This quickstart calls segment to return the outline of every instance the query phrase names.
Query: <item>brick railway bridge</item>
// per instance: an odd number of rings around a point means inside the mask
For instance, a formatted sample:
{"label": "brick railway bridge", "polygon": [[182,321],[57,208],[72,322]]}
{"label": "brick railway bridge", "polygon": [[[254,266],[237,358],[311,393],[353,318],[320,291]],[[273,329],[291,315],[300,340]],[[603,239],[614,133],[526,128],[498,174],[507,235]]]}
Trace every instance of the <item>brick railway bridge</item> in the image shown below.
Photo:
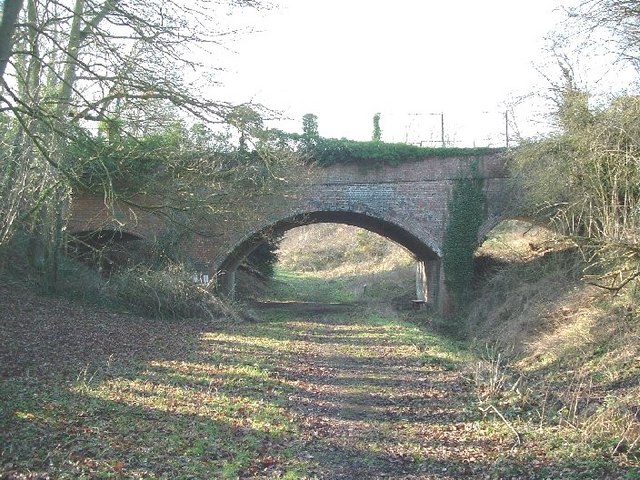
{"label": "brick railway bridge", "polygon": [[[257,198],[252,213],[243,220],[225,221],[213,218],[205,236],[195,235],[187,247],[190,255],[200,263],[202,272],[217,280],[220,289],[232,293],[235,286],[235,273],[242,260],[270,236],[303,225],[324,222],[347,224],[363,228],[381,235],[403,246],[413,254],[421,267],[422,276],[418,291],[424,301],[445,315],[453,308],[447,291],[442,263],[443,249],[449,216],[449,205],[454,184],[459,179],[477,177],[482,179],[486,202],[485,214],[477,239],[479,244],[494,226],[504,219],[509,206],[504,153],[497,150],[483,155],[467,155],[428,158],[395,166],[386,165],[365,167],[351,164],[339,164],[326,167],[301,168],[303,180],[297,178],[293,171],[285,195],[267,195]],[[72,234],[115,230],[130,239],[155,240],[167,230],[167,225],[161,217],[120,204],[107,207],[102,197],[75,193],[70,204],[67,231]]]}

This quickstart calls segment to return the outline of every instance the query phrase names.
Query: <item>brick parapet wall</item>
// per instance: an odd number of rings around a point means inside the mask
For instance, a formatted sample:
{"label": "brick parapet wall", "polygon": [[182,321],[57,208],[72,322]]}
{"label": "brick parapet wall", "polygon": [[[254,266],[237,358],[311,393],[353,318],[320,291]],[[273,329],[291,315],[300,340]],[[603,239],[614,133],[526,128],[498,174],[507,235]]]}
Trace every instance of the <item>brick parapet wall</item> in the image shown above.
{"label": "brick parapet wall", "polygon": [[504,157],[501,153],[481,156],[471,157],[430,157],[418,162],[407,162],[396,166],[388,165],[368,165],[338,164],[316,168],[313,173],[316,177],[315,183],[386,183],[424,181],[424,182],[450,180],[469,177],[472,173],[471,168],[472,163],[476,163],[480,177],[485,178],[502,178],[506,176]]}

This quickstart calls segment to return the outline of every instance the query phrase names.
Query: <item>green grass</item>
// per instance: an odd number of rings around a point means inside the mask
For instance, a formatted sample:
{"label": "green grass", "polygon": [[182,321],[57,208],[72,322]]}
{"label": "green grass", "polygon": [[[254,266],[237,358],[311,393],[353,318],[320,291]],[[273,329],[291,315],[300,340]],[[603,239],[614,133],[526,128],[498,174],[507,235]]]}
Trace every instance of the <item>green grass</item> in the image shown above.
{"label": "green grass", "polygon": [[[20,378],[2,382],[1,398],[2,464],[10,464],[17,470],[47,471],[57,478],[110,478],[126,473],[127,478],[236,478],[240,472],[259,464],[265,456],[264,452],[288,445],[296,429],[281,407],[288,389],[252,358],[232,359],[230,355],[214,356],[213,363],[205,357],[196,362],[164,361],[138,365],[133,369],[66,382],[62,379],[45,384]],[[282,449],[282,461],[286,464],[286,450]]]}
{"label": "green grass", "polygon": [[283,301],[318,302],[331,303],[350,302],[354,300],[354,296],[346,290],[347,279],[343,278],[328,278],[322,275],[308,272],[293,272],[280,268],[276,268],[274,277],[269,292],[269,296],[272,300]]}

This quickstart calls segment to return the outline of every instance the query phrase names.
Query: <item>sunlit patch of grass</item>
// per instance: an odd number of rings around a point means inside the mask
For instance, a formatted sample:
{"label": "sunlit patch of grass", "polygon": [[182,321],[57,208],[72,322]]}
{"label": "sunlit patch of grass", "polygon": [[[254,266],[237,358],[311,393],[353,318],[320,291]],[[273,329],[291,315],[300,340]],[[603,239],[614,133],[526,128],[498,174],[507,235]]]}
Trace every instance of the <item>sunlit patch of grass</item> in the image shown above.
{"label": "sunlit patch of grass", "polygon": [[506,262],[520,262],[525,261],[540,250],[544,250],[554,245],[559,239],[557,234],[552,231],[539,226],[532,225],[527,222],[516,220],[505,220],[493,229],[480,247],[478,248],[477,255],[484,255],[499,259]]}
{"label": "sunlit patch of grass", "polygon": [[[59,478],[106,476],[125,473],[132,477],[151,472],[173,472],[170,477],[233,478],[264,450],[288,443],[288,437],[296,429],[284,415],[281,408],[267,401],[198,390],[191,385],[174,385],[116,378],[85,385],[74,385],[67,391],[59,390],[32,403],[28,399],[13,420],[7,419],[13,427],[13,435],[38,436],[41,451],[48,452],[46,460],[62,473]],[[42,457],[39,467],[49,469]],[[12,450],[18,442],[12,442]]]}
{"label": "sunlit patch of grass", "polygon": [[282,266],[288,270],[308,272],[321,272],[325,278],[331,278],[378,273],[395,269],[399,265],[411,265],[414,261],[412,255],[402,247],[372,232],[348,225],[332,224],[314,224],[293,229],[287,232],[282,242],[278,253]]}
{"label": "sunlit patch of grass", "polygon": [[445,336],[435,334],[422,326],[403,319],[373,313],[366,317],[366,323],[375,326],[377,330],[370,330],[365,333],[368,337],[383,339],[387,342],[395,342],[399,347],[394,350],[399,355],[411,351],[413,355],[417,355],[428,364],[437,365],[452,369],[464,361],[468,361],[472,357],[472,353],[467,350],[463,344]]}

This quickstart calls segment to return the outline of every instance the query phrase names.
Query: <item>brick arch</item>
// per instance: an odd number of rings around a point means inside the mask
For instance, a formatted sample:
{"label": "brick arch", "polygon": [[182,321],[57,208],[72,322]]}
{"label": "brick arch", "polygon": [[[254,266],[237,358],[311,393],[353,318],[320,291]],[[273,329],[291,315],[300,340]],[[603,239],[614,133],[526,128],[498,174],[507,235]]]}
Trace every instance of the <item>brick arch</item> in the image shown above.
{"label": "brick arch", "polygon": [[332,223],[345,224],[359,227],[380,235],[404,247],[415,256],[416,260],[425,264],[428,273],[427,282],[429,294],[429,303],[439,307],[440,301],[439,294],[443,280],[441,273],[441,259],[434,246],[427,241],[421,239],[407,228],[392,221],[368,214],[336,210],[317,210],[289,216],[269,224],[246,236],[235,244],[222,258],[217,267],[218,285],[224,293],[232,295],[235,288],[235,272],[242,261],[256,248],[270,239],[296,227],[318,223]]}
{"label": "brick arch", "polygon": [[388,220],[366,214],[346,211],[313,211],[284,218],[260,229],[240,241],[228,252],[224,256],[218,267],[219,271],[226,272],[235,270],[242,261],[248,255],[256,248],[272,237],[283,233],[293,228],[318,223],[334,223],[351,225],[362,228],[380,235],[403,246],[418,259],[424,261],[435,260],[439,258],[433,247],[427,244],[405,228]]}

